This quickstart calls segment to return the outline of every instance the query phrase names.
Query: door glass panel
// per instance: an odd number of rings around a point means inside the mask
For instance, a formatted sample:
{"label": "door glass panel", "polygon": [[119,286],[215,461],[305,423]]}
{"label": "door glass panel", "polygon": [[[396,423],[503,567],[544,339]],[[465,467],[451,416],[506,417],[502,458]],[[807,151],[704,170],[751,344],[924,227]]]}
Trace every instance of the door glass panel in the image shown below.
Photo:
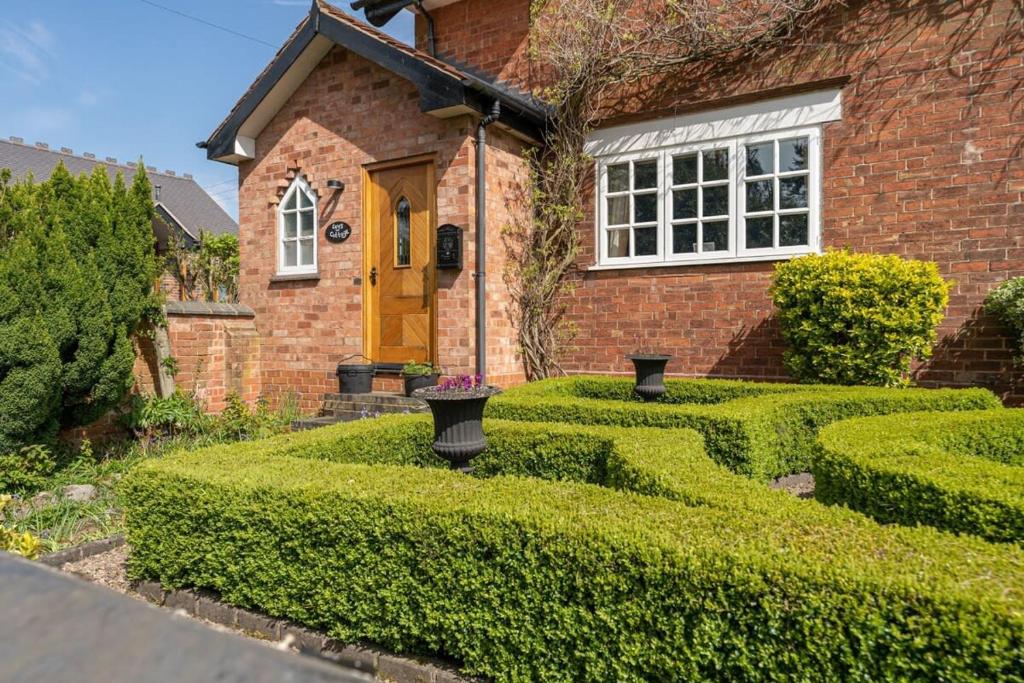
{"label": "door glass panel", "polygon": [[409,201],[403,196],[399,201],[396,207],[396,265],[400,267],[411,265],[411,240],[410,231],[411,209]]}

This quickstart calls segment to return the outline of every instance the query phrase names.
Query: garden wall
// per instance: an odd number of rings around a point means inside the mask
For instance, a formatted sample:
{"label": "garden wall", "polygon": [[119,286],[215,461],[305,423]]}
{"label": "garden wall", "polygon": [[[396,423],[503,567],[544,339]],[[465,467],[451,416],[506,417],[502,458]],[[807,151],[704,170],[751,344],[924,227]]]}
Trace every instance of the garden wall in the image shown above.
{"label": "garden wall", "polygon": [[[255,325],[255,314],[247,306],[232,304],[172,301],[165,304],[171,353],[177,365],[176,386],[186,392],[194,392],[212,413],[224,409],[228,394],[235,393],[250,404],[261,395],[261,341]],[[137,392],[150,394],[156,393],[158,369],[155,349],[151,340],[144,339],[140,341],[135,370]]]}

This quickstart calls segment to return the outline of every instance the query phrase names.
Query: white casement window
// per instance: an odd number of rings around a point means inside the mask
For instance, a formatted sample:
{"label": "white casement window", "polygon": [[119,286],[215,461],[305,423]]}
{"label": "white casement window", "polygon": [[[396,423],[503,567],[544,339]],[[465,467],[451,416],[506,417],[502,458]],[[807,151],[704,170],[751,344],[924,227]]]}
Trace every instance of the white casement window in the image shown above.
{"label": "white casement window", "polygon": [[821,123],[839,118],[842,104],[838,91],[805,95],[722,111],[690,117],[680,126],[678,121],[635,125],[599,132],[588,142],[588,149],[597,159],[597,268],[771,260],[820,251]]}
{"label": "white casement window", "polygon": [[285,194],[279,206],[278,213],[278,273],[283,275],[294,274],[315,273],[317,269],[317,196],[305,181],[300,177],[294,181]]}

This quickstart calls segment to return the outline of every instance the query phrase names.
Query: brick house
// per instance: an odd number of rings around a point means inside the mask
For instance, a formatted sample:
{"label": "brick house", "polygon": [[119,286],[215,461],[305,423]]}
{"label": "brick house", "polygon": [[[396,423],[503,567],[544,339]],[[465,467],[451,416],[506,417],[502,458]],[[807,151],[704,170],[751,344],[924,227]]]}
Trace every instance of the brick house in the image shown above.
{"label": "brick house", "polygon": [[[956,282],[935,358],[916,371],[920,382],[950,385],[981,384],[1011,395],[1018,378],[1002,331],[979,311],[988,289],[1010,276],[1024,275],[1022,124],[1024,64],[1020,18],[1012,0],[945,2],[854,1],[808,18],[800,45],[783,45],[737,63],[698,64],[651,85],[639,101],[612,112],[588,143],[596,166],[571,317],[578,334],[562,365],[569,372],[624,372],[626,354],[642,345],[675,355],[668,369],[675,374],[784,379],[785,375],[767,291],[775,261],[836,246],[934,260]],[[359,1],[352,4],[378,27],[404,8],[417,10],[417,47],[407,46],[320,0],[204,146],[210,158],[239,166],[242,301],[253,308],[261,335],[263,392],[299,391],[310,404],[332,387],[335,363],[361,353],[389,373],[409,359],[438,361],[448,373],[482,373],[499,385],[523,380],[502,275],[505,260],[500,228],[516,218],[528,174],[521,153],[544,138],[545,108],[528,94],[542,85],[528,48],[530,0]]]}

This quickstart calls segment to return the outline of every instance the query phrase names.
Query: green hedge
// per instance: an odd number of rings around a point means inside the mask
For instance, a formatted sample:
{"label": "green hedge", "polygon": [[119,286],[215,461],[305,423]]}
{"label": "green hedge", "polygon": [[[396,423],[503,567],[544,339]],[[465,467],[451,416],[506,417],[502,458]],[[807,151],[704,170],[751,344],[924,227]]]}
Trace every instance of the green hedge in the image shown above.
{"label": "green hedge", "polygon": [[926,412],[845,421],[824,429],[819,436],[819,453],[812,464],[816,480],[816,498],[826,503],[843,504],[883,521],[908,525],[925,524],[952,531],[972,534],[995,541],[1024,542],[1024,410],[974,411],[955,414]]}
{"label": "green hedge", "polygon": [[926,410],[953,411],[1002,407],[995,395],[985,389],[899,389],[776,384],[721,380],[667,380],[668,395],[656,404],[643,404],[632,393],[633,380],[605,377],[569,377],[533,383],[509,390],[489,402],[487,416],[494,418],[531,421],[695,429],[702,434],[711,458],[737,472],[762,481],[809,469],[817,430],[832,422],[853,417]]}
{"label": "green hedge", "polygon": [[477,461],[476,478],[444,470],[429,449],[431,430],[428,416],[396,416],[249,443],[220,446],[144,464],[122,483],[133,577],[158,579],[170,587],[190,586],[218,590],[227,601],[326,630],[341,640],[372,640],[396,651],[446,655],[463,662],[466,672],[504,681],[797,680],[1021,680],[1024,674],[1024,551],[922,528],[884,527],[854,512],[799,500],[734,474],[708,458],[695,431],[487,422],[491,449]]}

